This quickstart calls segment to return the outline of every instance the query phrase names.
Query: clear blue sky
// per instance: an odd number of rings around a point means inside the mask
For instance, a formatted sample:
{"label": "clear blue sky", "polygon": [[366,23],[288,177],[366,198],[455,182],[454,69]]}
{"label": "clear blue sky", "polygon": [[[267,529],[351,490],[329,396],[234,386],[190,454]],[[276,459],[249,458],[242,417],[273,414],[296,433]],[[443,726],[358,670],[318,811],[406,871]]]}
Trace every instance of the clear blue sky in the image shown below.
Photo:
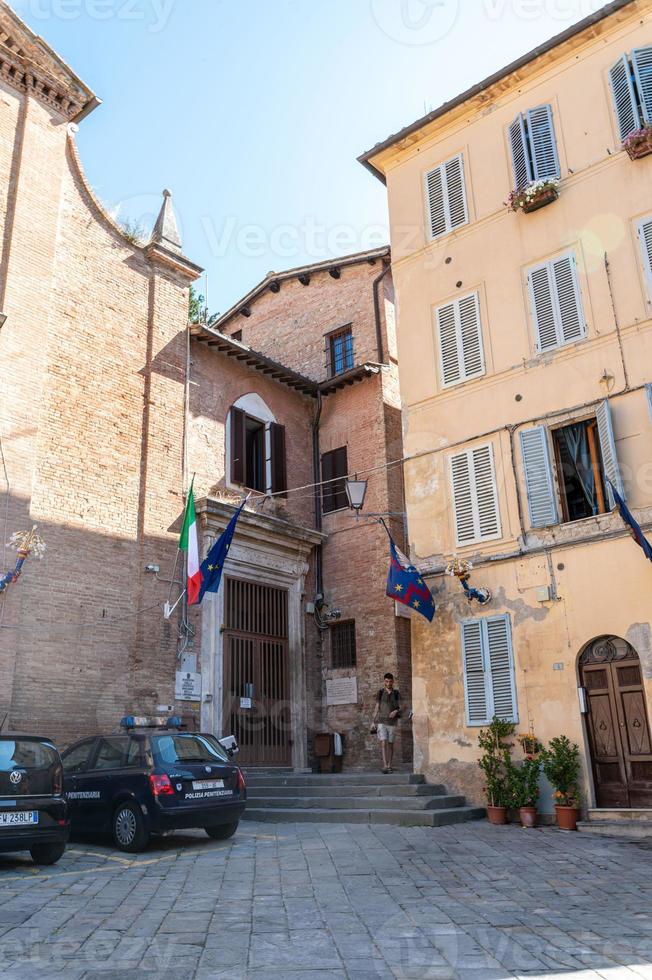
{"label": "clear blue sky", "polygon": [[78,141],[85,169],[100,199],[123,215],[150,227],[163,187],[172,188],[187,256],[208,270],[208,298],[211,309],[222,311],[267,273],[384,243],[388,239],[385,188],[355,161],[362,151],[603,5],[605,0],[12,0],[15,9],[73,68],[104,102],[81,126]]}

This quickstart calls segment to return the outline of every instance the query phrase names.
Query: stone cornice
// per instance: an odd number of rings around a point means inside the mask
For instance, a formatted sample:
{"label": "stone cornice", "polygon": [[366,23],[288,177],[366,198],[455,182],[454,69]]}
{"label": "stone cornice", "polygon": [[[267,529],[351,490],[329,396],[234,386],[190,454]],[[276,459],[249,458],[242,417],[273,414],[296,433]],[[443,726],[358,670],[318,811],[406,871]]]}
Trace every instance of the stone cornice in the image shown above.
{"label": "stone cornice", "polygon": [[[328,536],[315,530],[299,526],[278,518],[245,509],[239,519],[236,531],[236,537],[240,546],[253,547],[259,552],[280,553],[305,560],[314,547],[324,542]],[[196,505],[197,514],[202,516],[203,534],[215,537],[222,532],[235,512],[235,505],[209,497],[198,501]]]}
{"label": "stone cornice", "polygon": [[163,266],[173,271],[192,282],[199,278],[204,269],[192,262],[183,255],[172,250],[158,243],[150,243],[145,247],[144,252],[147,258],[151,263]]}

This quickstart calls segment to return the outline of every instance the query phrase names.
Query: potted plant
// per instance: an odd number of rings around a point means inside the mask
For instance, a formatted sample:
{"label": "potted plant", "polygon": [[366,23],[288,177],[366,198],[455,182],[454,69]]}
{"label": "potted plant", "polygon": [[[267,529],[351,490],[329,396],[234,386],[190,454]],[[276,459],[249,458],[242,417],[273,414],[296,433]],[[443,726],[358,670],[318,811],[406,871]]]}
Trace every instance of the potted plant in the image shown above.
{"label": "potted plant", "polygon": [[652,153],[652,125],[647,125],[634,131],[627,136],[623,142],[623,146],[632,161],[646,156]]}
{"label": "potted plant", "polygon": [[565,736],[559,736],[551,740],[549,747],[542,752],[543,771],[554,789],[555,807],[559,829],[575,831],[579,815],[579,805],[580,797],[579,782],[581,763],[579,747]]}
{"label": "potted plant", "polygon": [[556,178],[546,178],[540,180],[532,181],[523,188],[518,188],[510,193],[507,206],[514,212],[522,211],[528,213],[535,211],[552,203],[558,198],[560,181]]}
{"label": "potted plant", "polygon": [[515,729],[514,725],[494,717],[488,728],[479,731],[478,742],[483,754],[478,762],[485,778],[485,789],[487,797],[487,815],[490,823],[499,825],[507,823],[507,807],[510,802],[510,790],[509,783],[511,743],[507,741],[513,734]]}
{"label": "potted plant", "polygon": [[523,762],[517,765],[511,765],[509,782],[511,790],[511,805],[518,809],[521,823],[524,828],[532,828],[536,826],[537,814],[537,803],[539,792],[538,782],[540,769],[540,761],[529,755]]}

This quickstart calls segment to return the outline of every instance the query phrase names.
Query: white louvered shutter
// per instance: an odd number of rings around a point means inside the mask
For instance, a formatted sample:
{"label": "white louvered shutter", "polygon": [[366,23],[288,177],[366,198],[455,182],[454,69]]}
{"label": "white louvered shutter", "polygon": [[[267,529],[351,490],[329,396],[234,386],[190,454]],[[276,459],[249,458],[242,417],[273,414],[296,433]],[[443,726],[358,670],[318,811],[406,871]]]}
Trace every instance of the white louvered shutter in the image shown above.
{"label": "white louvered shutter", "polygon": [[627,56],[623,56],[610,70],[610,79],[621,141],[640,126],[640,117],[629,62]]}
{"label": "white louvered shutter", "polygon": [[[610,406],[607,399],[598,406],[596,414],[601,453],[604,472],[606,477],[612,483],[623,500],[626,499],[624,486],[618,460]],[[610,509],[615,508],[615,502],[611,488],[607,482],[607,490]]]}
{"label": "white louvered shutter", "polygon": [[551,105],[544,105],[528,111],[527,116],[528,131],[534,170],[534,179],[560,178],[560,171]]}
{"label": "white louvered shutter", "polygon": [[501,531],[498,506],[497,490],[494,466],[493,453],[491,444],[474,449],[472,453],[474,478],[477,506],[477,537],[483,540],[500,537]]}
{"label": "white louvered shutter", "polygon": [[449,229],[453,230],[467,223],[468,221],[463,158],[461,154],[447,162],[444,166]]}
{"label": "white louvered shutter", "polygon": [[523,189],[534,178],[527,143],[523,116],[519,114],[509,128],[509,135],[512,157],[515,186],[517,190]]}
{"label": "white louvered shutter", "polygon": [[553,525],[558,523],[557,508],[546,427],[541,426],[522,431],[520,436],[531,527],[538,528]]}
{"label": "white louvered shutter", "polygon": [[502,532],[501,527],[492,446],[486,445],[451,456],[451,472],[457,543],[462,545],[479,541],[499,538]]}
{"label": "white louvered shutter", "polygon": [[451,473],[457,544],[462,545],[473,542],[476,538],[476,526],[474,502],[474,489],[472,483],[472,475],[470,453],[464,452],[451,457]]}
{"label": "white louvered shutter", "polygon": [[532,305],[536,331],[537,348],[542,352],[557,347],[559,343],[558,339],[555,310],[550,279],[550,265],[546,263],[531,270],[528,277]]}
{"label": "white louvered shutter", "polygon": [[482,620],[476,620],[469,622],[463,623],[461,627],[466,709],[467,723],[471,725],[487,724],[490,720],[487,686],[484,661]]}
{"label": "white louvered shutter", "polygon": [[632,53],[632,62],[637,85],[643,119],[644,123],[652,123],[652,45],[643,48],[635,49]]}
{"label": "white louvered shutter", "polygon": [[475,293],[439,308],[436,312],[438,327],[442,384],[447,386],[482,376],[485,370],[478,294]]}
{"label": "white louvered shutter", "polygon": [[645,274],[648,287],[648,299],[652,303],[652,217],[645,219],[638,224],[638,233],[641,244]]}
{"label": "white louvered shutter", "polygon": [[511,627],[509,615],[493,617],[483,620],[486,639],[487,654],[490,668],[492,703],[492,714],[505,721],[518,722],[511,636]]}
{"label": "white louvered shutter", "polygon": [[556,291],[561,337],[561,342],[569,342],[581,338],[585,332],[585,324],[581,305],[575,260],[573,255],[567,255],[555,260],[551,263],[553,272]]}
{"label": "white louvered shutter", "polygon": [[426,175],[430,232],[432,238],[438,237],[447,231],[446,211],[444,194],[443,173],[441,167],[437,167]]}

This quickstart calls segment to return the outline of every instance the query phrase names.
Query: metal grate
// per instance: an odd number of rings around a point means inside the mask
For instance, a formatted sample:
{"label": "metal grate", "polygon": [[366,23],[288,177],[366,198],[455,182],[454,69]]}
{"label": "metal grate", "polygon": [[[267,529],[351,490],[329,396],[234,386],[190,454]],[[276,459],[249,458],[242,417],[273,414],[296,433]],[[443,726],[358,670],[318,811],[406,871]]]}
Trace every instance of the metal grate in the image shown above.
{"label": "metal grate", "polygon": [[331,668],[348,668],[356,666],[356,649],[355,620],[333,624],[330,629],[331,641]]}
{"label": "metal grate", "polygon": [[288,635],[287,594],[285,590],[236,579],[228,578],[226,584],[225,617],[225,629],[285,639]]}

